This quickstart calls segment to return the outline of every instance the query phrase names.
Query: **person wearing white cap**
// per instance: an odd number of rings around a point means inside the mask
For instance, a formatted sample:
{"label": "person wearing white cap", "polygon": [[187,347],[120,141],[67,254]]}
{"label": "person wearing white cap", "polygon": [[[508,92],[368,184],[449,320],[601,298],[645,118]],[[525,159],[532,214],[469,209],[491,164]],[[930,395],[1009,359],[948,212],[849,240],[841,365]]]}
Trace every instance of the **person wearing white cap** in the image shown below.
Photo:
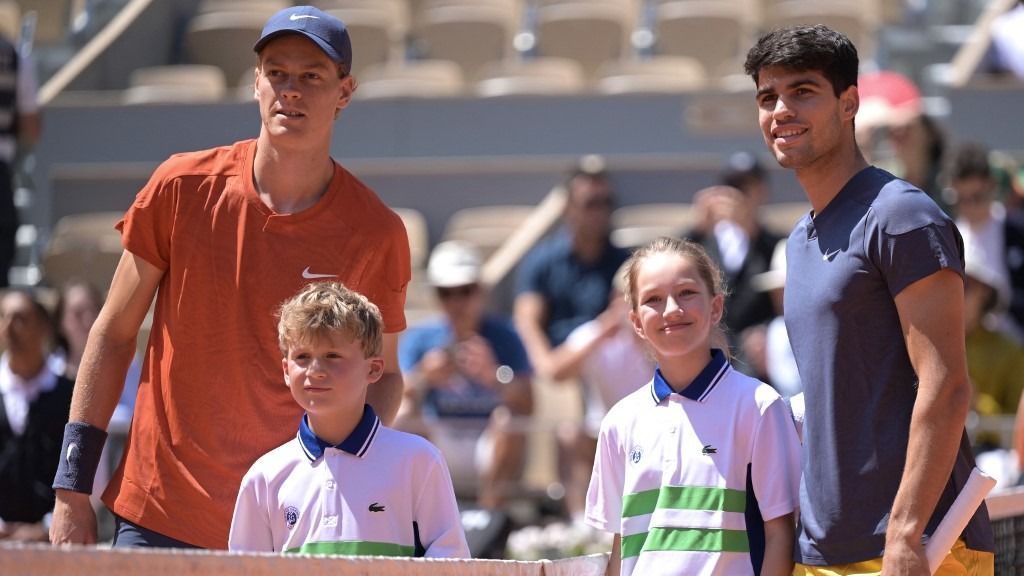
{"label": "person wearing white cap", "polygon": [[303,412],[280,382],[280,353],[274,328],[274,313],[279,304],[312,280],[335,280],[367,296],[380,310],[384,322],[382,378],[370,388],[368,402],[386,425],[395,418],[403,387],[397,360],[397,335],[405,328],[404,297],[411,276],[408,240],[401,219],[366,186],[329,156],[335,120],[349,104],[357,84],[351,74],[352,49],[347,28],[341,20],[311,6],[291,6],[271,16],[255,46],[254,98],[259,105],[259,137],[216,148],[174,155],[158,168],[119,224],[124,250],[104,306],[90,334],[81,365],[54,485],[58,496],[49,537],[56,544],[96,542],[96,524],[89,498],[108,423],[119,398],[140,326],[155,299],[155,310],[127,450],[102,499],[118,518],[114,546],[144,546],[226,548],[233,506],[243,474],[259,456],[290,439]]}
{"label": "person wearing white cap", "polygon": [[522,472],[525,449],[525,435],[517,422],[532,413],[532,373],[525,349],[511,323],[506,319],[485,313],[486,290],[481,281],[481,260],[475,248],[463,242],[447,241],[436,246],[429,259],[427,273],[429,281],[436,291],[444,316],[411,328],[402,338],[399,347],[399,362],[407,383],[406,403],[403,407],[404,428],[411,429],[421,427],[447,458],[457,493],[477,492],[479,504],[486,508],[500,508]]}

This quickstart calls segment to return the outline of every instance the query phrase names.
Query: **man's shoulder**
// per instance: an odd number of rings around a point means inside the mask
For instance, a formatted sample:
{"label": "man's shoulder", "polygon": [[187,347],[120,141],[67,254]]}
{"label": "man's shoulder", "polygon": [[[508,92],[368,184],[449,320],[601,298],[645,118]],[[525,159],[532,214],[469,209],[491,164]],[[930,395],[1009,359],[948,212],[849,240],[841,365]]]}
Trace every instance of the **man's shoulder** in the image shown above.
{"label": "man's shoulder", "polygon": [[159,166],[156,173],[166,178],[176,178],[193,176],[230,175],[240,173],[243,169],[248,148],[254,144],[254,140],[244,140],[233,144],[200,150],[183,152],[173,154]]}
{"label": "man's shoulder", "polygon": [[953,223],[950,218],[927,193],[910,183],[880,169],[873,168],[874,172],[866,184],[865,192],[870,193],[871,216],[877,223],[878,227],[889,234],[897,235],[930,225],[945,225]]}
{"label": "man's shoulder", "polygon": [[571,252],[571,241],[566,233],[560,231],[540,241],[531,249],[527,255],[528,260],[536,263],[557,261],[568,258]]}
{"label": "man's shoulder", "polygon": [[393,210],[378,196],[376,192],[340,164],[336,162],[340,176],[340,181],[342,200],[340,204],[344,209],[346,215],[350,216],[350,222],[368,230],[391,232],[399,228],[404,229],[404,225],[399,215]]}

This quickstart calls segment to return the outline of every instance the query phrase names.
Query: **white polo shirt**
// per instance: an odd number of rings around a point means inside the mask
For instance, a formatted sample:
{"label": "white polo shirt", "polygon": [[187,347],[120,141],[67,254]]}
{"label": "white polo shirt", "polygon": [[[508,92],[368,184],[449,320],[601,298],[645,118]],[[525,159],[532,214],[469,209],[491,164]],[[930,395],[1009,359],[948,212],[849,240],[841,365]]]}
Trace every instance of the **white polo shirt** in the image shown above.
{"label": "white polo shirt", "polygon": [[230,550],[349,555],[412,556],[469,558],[469,552],[446,463],[437,449],[424,438],[384,427],[370,406],[366,405],[362,419],[350,436],[334,447],[314,436],[304,415],[296,438],[259,458],[243,478],[233,515],[228,544]]}
{"label": "white polo shirt", "polygon": [[753,574],[744,516],[748,486],[753,488],[764,521],[793,512],[797,506],[800,471],[800,448],[793,422],[784,400],[769,386],[735,371],[720,350],[713,350],[710,363],[681,394],[673,392],[657,369],[651,382],[616,404],[603,421],[586,505],[586,521],[592,526],[622,535],[622,575]]}

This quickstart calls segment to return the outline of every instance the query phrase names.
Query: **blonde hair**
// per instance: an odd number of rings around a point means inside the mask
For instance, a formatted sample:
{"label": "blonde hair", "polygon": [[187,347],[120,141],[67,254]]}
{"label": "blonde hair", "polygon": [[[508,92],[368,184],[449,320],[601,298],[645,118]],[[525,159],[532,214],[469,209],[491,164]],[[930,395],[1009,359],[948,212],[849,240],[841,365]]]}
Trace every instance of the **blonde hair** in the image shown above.
{"label": "blonde hair", "polygon": [[293,345],[308,343],[332,333],[343,332],[359,342],[366,357],[380,356],[382,352],[383,322],[379,309],[363,295],[349,289],[339,282],[321,281],[307,284],[298,293],[281,304],[278,313],[278,345],[285,356]]}
{"label": "blonde hair", "polygon": [[[649,257],[658,254],[674,254],[691,259],[696,266],[698,273],[712,296],[722,295],[724,300],[728,295],[728,289],[721,271],[700,244],[689,240],[666,237],[660,237],[635,250],[623,266],[624,296],[631,310],[635,312],[638,307],[636,282],[641,264]],[[720,318],[711,335],[712,345],[728,342],[724,335],[725,329]]]}

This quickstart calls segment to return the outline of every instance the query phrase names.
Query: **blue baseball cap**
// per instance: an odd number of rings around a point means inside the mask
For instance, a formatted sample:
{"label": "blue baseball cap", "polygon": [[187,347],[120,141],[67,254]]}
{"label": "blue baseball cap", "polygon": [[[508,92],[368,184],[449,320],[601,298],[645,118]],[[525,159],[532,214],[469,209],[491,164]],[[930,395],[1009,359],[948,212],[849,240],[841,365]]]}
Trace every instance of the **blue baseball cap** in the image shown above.
{"label": "blue baseball cap", "polygon": [[339,19],[312,6],[294,6],[279,11],[268,19],[260,38],[253,47],[258,54],[269,41],[279,36],[290,33],[302,34],[318,45],[332,60],[344,66],[346,72],[351,71],[352,57],[351,41],[345,24]]}

